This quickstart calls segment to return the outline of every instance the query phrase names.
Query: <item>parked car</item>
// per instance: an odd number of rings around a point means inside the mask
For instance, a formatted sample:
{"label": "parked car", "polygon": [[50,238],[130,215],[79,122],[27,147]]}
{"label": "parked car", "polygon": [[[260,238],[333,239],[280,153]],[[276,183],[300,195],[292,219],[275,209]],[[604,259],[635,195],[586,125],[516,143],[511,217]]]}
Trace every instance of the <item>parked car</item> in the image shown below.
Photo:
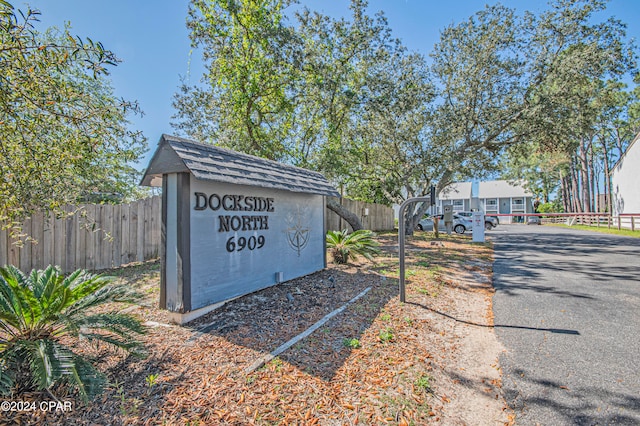
{"label": "parked car", "polygon": [[526,220],[527,225],[541,225],[541,220],[539,216],[527,216],[527,222]]}
{"label": "parked car", "polygon": [[[446,231],[443,214],[439,214],[441,215],[429,216],[424,218],[418,223],[417,228],[420,230],[426,230],[428,231],[433,230],[433,218],[436,217],[438,218],[438,229],[441,233]],[[472,222],[463,217],[454,213],[453,218],[453,231],[459,234],[464,234],[466,230],[470,230],[472,226]]]}
{"label": "parked car", "polygon": [[[498,226],[499,222],[499,220],[497,216],[489,216],[485,215],[485,228],[486,230],[490,230]],[[472,218],[473,212],[467,211],[461,211],[454,213],[466,218],[470,221],[472,221]]]}

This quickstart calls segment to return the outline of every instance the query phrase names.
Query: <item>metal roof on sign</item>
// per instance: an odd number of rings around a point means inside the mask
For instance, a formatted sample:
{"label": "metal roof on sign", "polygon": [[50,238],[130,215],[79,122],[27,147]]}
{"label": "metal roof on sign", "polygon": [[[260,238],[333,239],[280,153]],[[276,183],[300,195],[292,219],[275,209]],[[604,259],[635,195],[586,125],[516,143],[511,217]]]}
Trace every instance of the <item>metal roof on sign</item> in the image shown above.
{"label": "metal roof on sign", "polygon": [[141,185],[150,186],[161,186],[162,174],[189,172],[196,178],[201,180],[262,187],[303,193],[307,193],[331,196],[339,196],[338,192],[321,173],[283,164],[273,161],[207,144],[203,144],[186,139],[168,135],[162,135],[156,151],[153,156],[142,180]]}

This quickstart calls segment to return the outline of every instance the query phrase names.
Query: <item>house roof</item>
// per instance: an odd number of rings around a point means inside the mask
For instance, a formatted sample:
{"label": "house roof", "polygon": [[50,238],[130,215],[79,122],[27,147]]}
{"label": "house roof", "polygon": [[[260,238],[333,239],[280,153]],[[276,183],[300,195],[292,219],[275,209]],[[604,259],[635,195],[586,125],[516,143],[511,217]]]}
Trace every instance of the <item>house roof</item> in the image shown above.
{"label": "house roof", "polygon": [[[494,181],[479,182],[478,189],[478,198],[483,199],[489,198],[514,197],[529,197],[533,195],[520,185],[511,183],[505,180],[492,180]],[[471,199],[472,195],[472,182],[458,182],[448,185],[439,195],[440,200],[450,200]]]}
{"label": "house roof", "polygon": [[470,199],[472,194],[472,182],[458,182],[450,184],[446,187],[440,192],[439,197],[442,200],[449,200]]}
{"label": "house roof", "polygon": [[495,181],[479,182],[478,194],[478,198],[484,199],[488,198],[513,197],[529,197],[533,195],[519,184],[513,183],[513,184],[505,180],[493,180]]}
{"label": "house roof", "polygon": [[161,137],[158,146],[142,179],[141,185],[148,186],[160,186],[162,182],[162,174],[188,172],[198,179],[203,180],[284,190],[293,192],[317,194],[331,196],[339,196],[338,192],[321,173],[283,164],[273,161],[208,144],[204,144],[166,134]]}

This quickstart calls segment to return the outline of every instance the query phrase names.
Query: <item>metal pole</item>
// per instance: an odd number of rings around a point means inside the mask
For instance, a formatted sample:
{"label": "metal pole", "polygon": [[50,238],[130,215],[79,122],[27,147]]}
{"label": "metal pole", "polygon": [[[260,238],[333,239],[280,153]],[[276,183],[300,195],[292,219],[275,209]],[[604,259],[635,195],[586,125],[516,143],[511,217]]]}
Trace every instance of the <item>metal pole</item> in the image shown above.
{"label": "metal pole", "polygon": [[406,200],[400,205],[399,212],[399,233],[398,237],[399,247],[399,286],[400,302],[405,303],[406,299],[405,284],[405,261],[404,256],[405,234],[404,229],[405,222],[404,215],[406,207],[410,204],[417,202],[427,202],[432,199],[429,197],[414,197]]}

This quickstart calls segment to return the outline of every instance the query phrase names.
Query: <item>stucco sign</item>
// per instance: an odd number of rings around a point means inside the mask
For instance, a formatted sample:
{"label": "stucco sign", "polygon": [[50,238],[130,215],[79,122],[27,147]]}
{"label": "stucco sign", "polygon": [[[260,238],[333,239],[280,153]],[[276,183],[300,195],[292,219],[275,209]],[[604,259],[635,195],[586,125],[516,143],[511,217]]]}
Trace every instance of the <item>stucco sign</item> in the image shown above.
{"label": "stucco sign", "polygon": [[185,322],[205,313],[227,300],[288,280],[320,270],[326,266],[325,233],[325,196],[338,194],[320,174],[223,149],[164,135],[141,183],[148,185],[163,185],[163,243],[161,286],[161,306],[175,313],[176,322]]}

